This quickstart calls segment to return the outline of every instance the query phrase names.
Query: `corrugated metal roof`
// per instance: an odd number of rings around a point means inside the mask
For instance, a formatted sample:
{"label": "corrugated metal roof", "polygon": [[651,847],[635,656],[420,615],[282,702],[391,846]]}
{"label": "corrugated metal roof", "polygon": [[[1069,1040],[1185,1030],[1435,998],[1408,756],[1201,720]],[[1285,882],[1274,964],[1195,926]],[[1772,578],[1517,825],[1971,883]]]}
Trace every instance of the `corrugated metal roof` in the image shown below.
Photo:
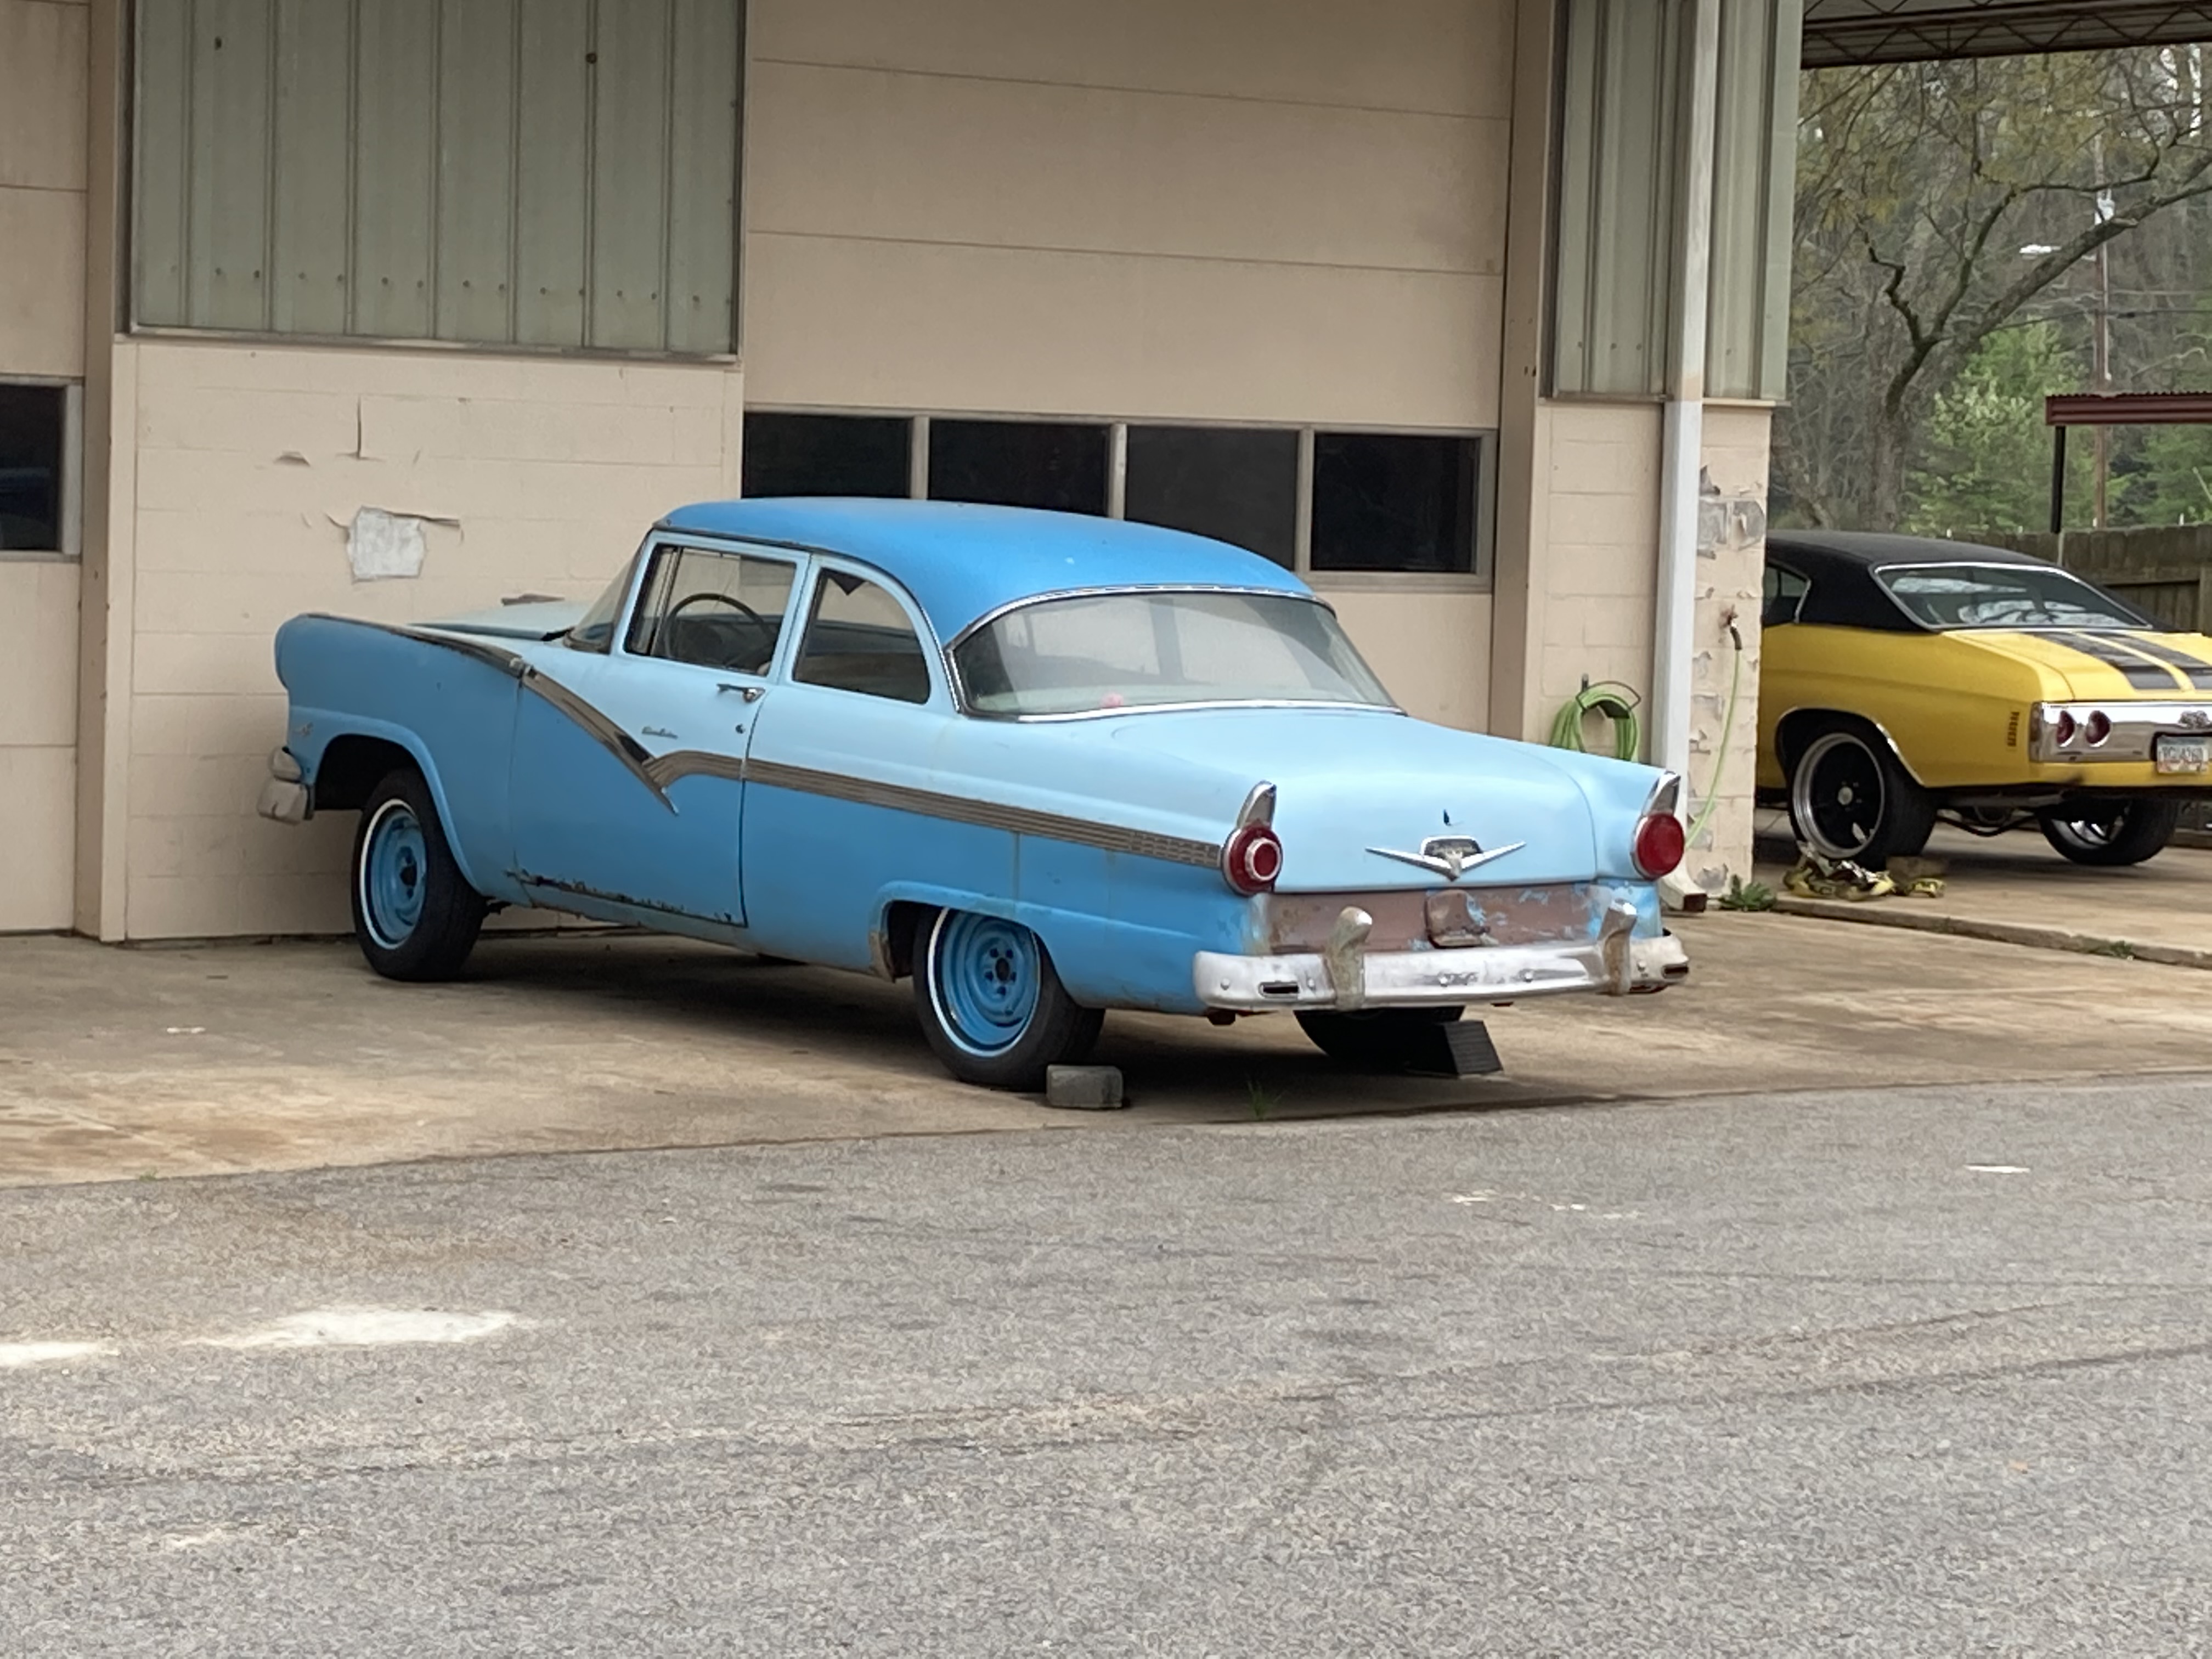
{"label": "corrugated metal roof", "polygon": [[1807,0],[1802,64],[1808,68],[2043,52],[2212,40],[2212,0]]}
{"label": "corrugated metal roof", "polygon": [[2091,426],[2175,424],[2212,425],[2212,392],[2176,392],[2161,393],[2063,394],[2046,398],[2046,424],[2053,426]]}

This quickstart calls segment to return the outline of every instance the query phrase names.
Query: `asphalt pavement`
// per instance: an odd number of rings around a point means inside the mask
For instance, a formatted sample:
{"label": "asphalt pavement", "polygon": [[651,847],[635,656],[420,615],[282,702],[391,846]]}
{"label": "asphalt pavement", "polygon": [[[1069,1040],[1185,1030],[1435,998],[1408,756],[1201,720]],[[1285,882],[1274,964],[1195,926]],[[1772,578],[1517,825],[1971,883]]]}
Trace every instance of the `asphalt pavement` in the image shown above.
{"label": "asphalt pavement", "polygon": [[886,1654],[2195,1654],[2212,1649],[2212,1181],[2207,1158],[2212,1080],[2175,1079],[1677,1100],[1336,1122],[1121,1123],[1085,1134],[968,1134],[445,1163],[0,1190],[0,1650],[10,1655]]}

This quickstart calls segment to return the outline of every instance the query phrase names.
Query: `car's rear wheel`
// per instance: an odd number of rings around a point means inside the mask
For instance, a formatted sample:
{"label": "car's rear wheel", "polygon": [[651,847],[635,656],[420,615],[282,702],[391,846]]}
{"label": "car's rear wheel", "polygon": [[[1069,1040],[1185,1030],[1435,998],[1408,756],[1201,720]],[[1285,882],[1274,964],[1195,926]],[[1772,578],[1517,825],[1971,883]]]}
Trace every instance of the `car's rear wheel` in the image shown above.
{"label": "car's rear wheel", "polygon": [[1458,1006],[1436,1007],[1373,1009],[1353,1012],[1317,1011],[1298,1012],[1296,1018],[1306,1035],[1329,1058],[1349,1067],[1368,1073],[1405,1070],[1422,1030],[1460,1020],[1465,1010]]}
{"label": "car's rear wheel", "polygon": [[2177,800],[2138,797],[2087,809],[2065,809],[2044,814],[2039,820],[2045,836],[2054,848],[2074,863],[2091,866],[2111,867],[2136,865],[2151,859],[2167,846],[2179,824],[2180,804]]}
{"label": "car's rear wheel", "polygon": [[1790,774],[1789,809],[1798,841],[1822,857],[1881,870],[1892,858],[1917,854],[1925,848],[1936,822],[1935,799],[1906,773],[1885,741],[1857,724],[1839,722],[1816,732],[1797,757]]}
{"label": "car's rear wheel", "polygon": [[948,908],[932,919],[915,977],[918,1009],[927,1040],[948,1069],[963,1081],[993,1087],[1031,1091],[1042,1088],[1048,1066],[1079,1060],[1095,1043],[1103,1022],[1103,1012],[1079,1006],[1063,988],[1042,942],[1032,930],[1005,918]]}
{"label": "car's rear wheel", "polygon": [[474,945],[486,914],[486,901],[465,880],[449,848],[428,786],[420,772],[410,766],[390,773],[371,791],[362,808],[353,853],[351,892],[355,935],[369,965],[384,976],[405,981],[447,979],[459,970]]}

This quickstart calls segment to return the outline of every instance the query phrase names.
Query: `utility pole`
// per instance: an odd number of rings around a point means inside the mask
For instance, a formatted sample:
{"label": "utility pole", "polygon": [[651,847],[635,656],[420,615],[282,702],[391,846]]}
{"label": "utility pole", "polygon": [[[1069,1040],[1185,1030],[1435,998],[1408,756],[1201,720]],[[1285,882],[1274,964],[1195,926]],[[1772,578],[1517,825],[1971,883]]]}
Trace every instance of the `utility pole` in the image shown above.
{"label": "utility pole", "polygon": [[[2095,251],[2097,295],[2093,366],[2095,388],[2100,395],[2109,395],[2112,386],[2110,331],[2111,293],[2108,241],[2100,241]],[[2094,489],[2092,526],[2100,531],[2107,527],[2110,459],[2110,428],[2101,423],[2094,428]],[[2115,208],[2112,196],[2104,185],[2101,135],[2094,144],[2094,162],[2100,186],[2095,204],[2096,222],[2100,228],[2112,218]]]}

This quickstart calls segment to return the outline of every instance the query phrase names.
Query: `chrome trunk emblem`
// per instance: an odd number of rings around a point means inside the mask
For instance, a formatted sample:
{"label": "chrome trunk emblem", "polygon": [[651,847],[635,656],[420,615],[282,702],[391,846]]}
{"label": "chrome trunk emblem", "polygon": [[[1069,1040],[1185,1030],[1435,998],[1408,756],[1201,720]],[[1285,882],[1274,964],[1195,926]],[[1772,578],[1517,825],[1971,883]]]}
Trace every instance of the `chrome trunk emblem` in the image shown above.
{"label": "chrome trunk emblem", "polygon": [[1474,838],[1466,836],[1440,836],[1425,839],[1419,854],[1376,846],[1366,848],[1370,853],[1433,872],[1449,882],[1457,880],[1465,873],[1522,849],[1527,842],[1512,843],[1485,851]]}

